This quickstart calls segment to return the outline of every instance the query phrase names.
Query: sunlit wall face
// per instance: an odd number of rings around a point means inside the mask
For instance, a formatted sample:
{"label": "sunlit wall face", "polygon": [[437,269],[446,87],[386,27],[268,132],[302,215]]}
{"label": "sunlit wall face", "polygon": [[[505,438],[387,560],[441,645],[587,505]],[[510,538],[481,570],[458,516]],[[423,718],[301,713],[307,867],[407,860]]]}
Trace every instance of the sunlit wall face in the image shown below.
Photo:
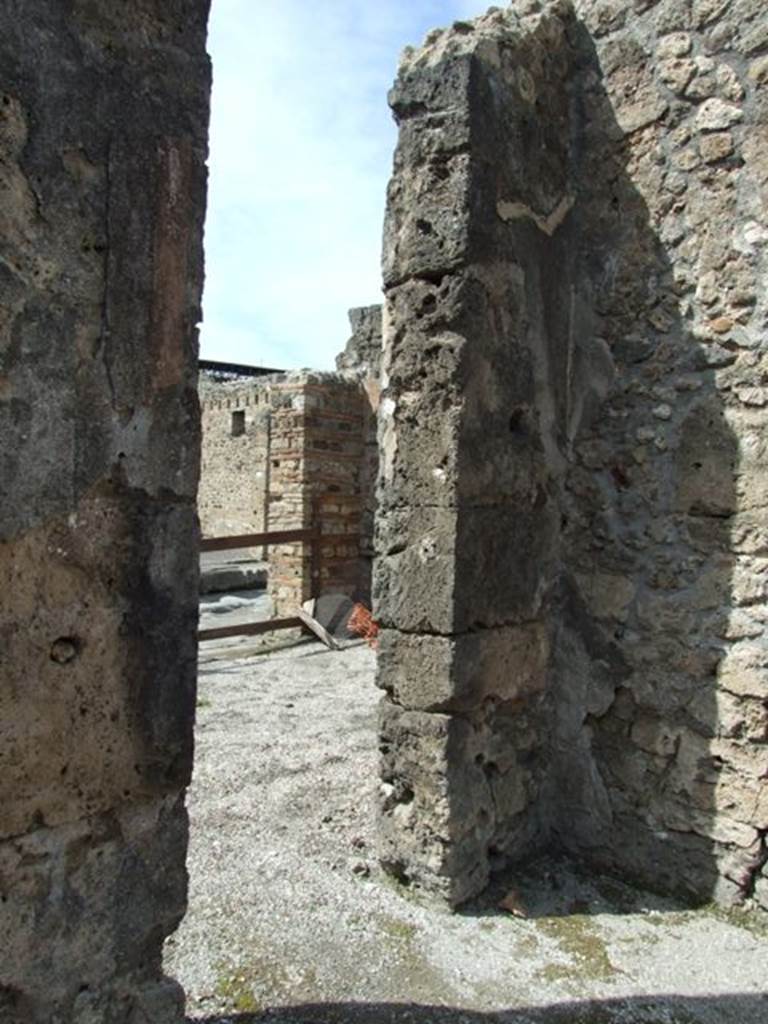
{"label": "sunlit wall face", "polygon": [[418,44],[432,27],[482,13],[487,5],[477,0],[335,0],[321,5],[302,0],[213,0],[208,43],[215,71],[212,104],[209,202],[206,229],[206,279],[201,354],[207,358],[283,367],[330,368],[349,334],[346,309],[380,301],[380,242],[386,184],[390,174],[396,131],[385,99],[395,75],[399,53],[406,44]]}

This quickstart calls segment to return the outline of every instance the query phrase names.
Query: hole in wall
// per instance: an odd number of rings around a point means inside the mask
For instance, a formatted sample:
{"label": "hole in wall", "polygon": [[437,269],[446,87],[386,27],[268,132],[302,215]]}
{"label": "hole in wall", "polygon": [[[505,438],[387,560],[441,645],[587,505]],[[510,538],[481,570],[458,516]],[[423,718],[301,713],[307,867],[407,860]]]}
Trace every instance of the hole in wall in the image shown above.
{"label": "hole in wall", "polygon": [[437,297],[432,293],[427,294],[421,302],[416,314],[418,318],[424,316],[434,313],[437,307]]}
{"label": "hole in wall", "polygon": [[527,431],[526,409],[520,408],[513,411],[510,415],[508,422],[508,428],[511,434],[518,436],[524,435]]}
{"label": "hole in wall", "polygon": [[71,636],[65,636],[57,639],[52,643],[49,654],[50,660],[61,665],[65,665],[75,660],[79,655],[82,645],[81,641],[77,637]]}

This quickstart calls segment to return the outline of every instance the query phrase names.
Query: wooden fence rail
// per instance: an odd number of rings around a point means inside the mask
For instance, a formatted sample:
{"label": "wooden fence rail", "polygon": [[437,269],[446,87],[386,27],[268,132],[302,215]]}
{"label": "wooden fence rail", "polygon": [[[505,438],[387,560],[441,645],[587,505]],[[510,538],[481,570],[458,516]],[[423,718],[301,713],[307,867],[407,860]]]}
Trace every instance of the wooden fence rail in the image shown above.
{"label": "wooden fence rail", "polygon": [[311,542],[319,538],[319,530],[315,528],[298,529],[266,532],[202,539],[200,547],[201,552],[238,549],[274,544],[297,542]]}
{"label": "wooden fence rail", "polygon": [[275,619],[225,627],[218,627],[198,631],[198,640],[205,640],[218,639],[242,635],[257,635],[283,629],[303,627],[304,623],[302,619],[298,617]]}
{"label": "wooden fence rail", "polygon": [[[323,539],[321,523],[318,513],[318,505],[315,501],[313,509],[313,526],[309,528],[270,531],[221,537],[203,538],[200,545],[201,552],[242,549],[267,545],[294,543],[310,544],[312,548],[310,575],[313,591],[320,579],[320,544]],[[310,599],[302,608],[297,608],[295,616],[285,617],[237,625],[198,630],[198,640],[203,641],[243,635],[257,635],[274,631],[297,628],[307,628],[331,648],[338,648],[337,642],[314,617],[314,599]],[[359,534],[351,535],[326,534],[327,538],[342,536],[347,541],[352,540],[359,541]]]}
{"label": "wooden fence rail", "polygon": [[[321,535],[319,523],[315,527],[298,529],[280,530],[201,539],[200,548],[201,552],[241,549],[265,545],[287,543],[311,543],[317,552]],[[198,641],[227,638],[242,635],[259,635],[269,632],[307,626],[305,622],[299,615],[224,627],[215,627],[198,631]]]}

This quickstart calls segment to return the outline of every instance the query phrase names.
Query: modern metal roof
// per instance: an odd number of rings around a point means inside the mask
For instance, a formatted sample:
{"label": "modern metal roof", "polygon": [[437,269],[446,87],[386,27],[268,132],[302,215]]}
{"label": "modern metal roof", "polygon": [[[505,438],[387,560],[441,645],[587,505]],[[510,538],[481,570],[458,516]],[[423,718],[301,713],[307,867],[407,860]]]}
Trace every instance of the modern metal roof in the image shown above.
{"label": "modern metal roof", "polygon": [[240,377],[250,378],[270,375],[285,372],[280,369],[200,359],[198,363],[198,369],[218,379],[234,379]]}

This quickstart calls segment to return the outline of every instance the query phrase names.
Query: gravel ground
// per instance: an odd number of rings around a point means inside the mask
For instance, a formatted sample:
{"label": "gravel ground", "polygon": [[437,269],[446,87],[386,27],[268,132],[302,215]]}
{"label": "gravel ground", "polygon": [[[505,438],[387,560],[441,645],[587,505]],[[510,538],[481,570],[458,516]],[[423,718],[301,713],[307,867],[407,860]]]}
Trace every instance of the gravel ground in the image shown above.
{"label": "gravel ground", "polygon": [[768,926],[750,915],[688,910],[605,878],[587,878],[567,863],[541,861],[513,882],[528,916],[520,918],[495,909],[510,883],[499,883],[477,904],[456,915],[426,904],[380,874],[373,852],[376,763],[374,653],[359,644],[334,653],[311,641],[270,652],[242,643],[202,645],[195,776],[189,796],[191,823],[189,913],[167,945],[166,967],[187,989],[189,1021],[213,1024],[281,1024],[299,1021],[417,1024],[434,1021],[444,1024],[620,1024],[767,1024]]}

